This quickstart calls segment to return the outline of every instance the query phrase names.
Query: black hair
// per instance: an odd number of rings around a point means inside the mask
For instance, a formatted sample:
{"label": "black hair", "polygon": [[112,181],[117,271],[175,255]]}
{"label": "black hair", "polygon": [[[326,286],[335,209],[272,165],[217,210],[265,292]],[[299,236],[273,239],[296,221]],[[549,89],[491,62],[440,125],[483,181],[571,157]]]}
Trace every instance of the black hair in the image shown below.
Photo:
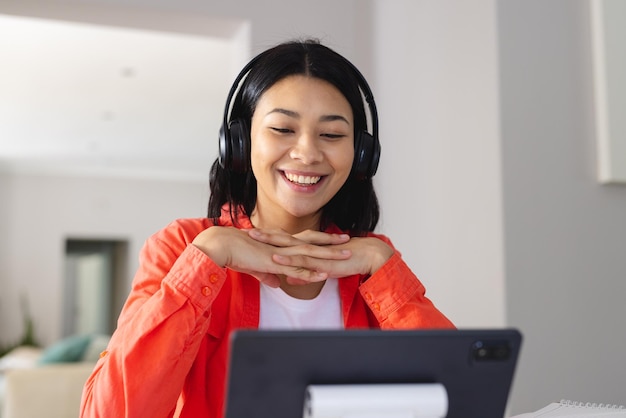
{"label": "black hair", "polygon": [[[330,83],[342,93],[352,107],[354,122],[354,137],[357,138],[357,133],[367,129],[367,119],[359,80],[354,70],[344,57],[315,40],[303,40],[286,42],[267,50],[259,56],[242,83],[233,101],[230,119],[241,119],[249,128],[258,101],[264,92],[277,82],[288,76],[295,75],[304,75],[320,79]],[[379,206],[371,178],[359,179],[351,173],[345,183],[336,194],[322,209],[321,229],[333,224],[353,235],[363,235],[374,230],[379,220]],[[218,225],[224,203],[230,203],[230,216],[235,225],[238,212],[242,210],[245,215],[250,216],[256,205],[256,192],[257,184],[251,168],[249,154],[245,172],[239,172],[220,166],[219,158],[213,163],[210,173],[210,196],[207,216]]]}

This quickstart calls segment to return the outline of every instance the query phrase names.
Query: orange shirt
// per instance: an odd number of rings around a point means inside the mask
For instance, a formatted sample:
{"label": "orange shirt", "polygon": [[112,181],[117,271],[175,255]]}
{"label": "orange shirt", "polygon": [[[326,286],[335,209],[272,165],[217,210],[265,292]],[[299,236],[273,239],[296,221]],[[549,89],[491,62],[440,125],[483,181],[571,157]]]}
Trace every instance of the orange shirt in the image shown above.
{"label": "orange shirt", "polygon": [[[133,281],[132,289],[118,320],[118,326],[109,344],[84,387],[80,417],[85,418],[153,418],[170,417],[193,418],[201,417],[222,418],[227,374],[229,333],[237,328],[258,328],[260,283],[251,276],[220,267],[191,243],[198,233],[213,225],[209,219],[178,219],[148,239],[140,253],[140,266]],[[425,297],[425,288],[396,252],[383,267],[369,277],[356,275],[339,279],[339,291],[345,328],[413,329],[418,328],[452,328],[453,324]],[[238,220],[241,228],[252,228],[249,218],[242,217]],[[228,216],[223,216],[219,224],[233,226]],[[370,234],[379,238],[392,245],[386,236]],[[336,228],[330,228],[328,232],[341,232]]]}

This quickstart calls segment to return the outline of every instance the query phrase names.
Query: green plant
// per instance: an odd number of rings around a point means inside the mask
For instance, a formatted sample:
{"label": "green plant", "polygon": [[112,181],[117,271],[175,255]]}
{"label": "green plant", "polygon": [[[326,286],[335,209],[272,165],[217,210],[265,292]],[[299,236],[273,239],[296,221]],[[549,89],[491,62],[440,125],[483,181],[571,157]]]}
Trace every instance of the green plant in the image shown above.
{"label": "green plant", "polygon": [[24,324],[24,335],[16,342],[3,347],[0,345],[0,358],[15,348],[21,346],[31,346],[38,347],[39,345],[35,337],[34,322],[30,313],[27,296],[21,295],[20,302]]}

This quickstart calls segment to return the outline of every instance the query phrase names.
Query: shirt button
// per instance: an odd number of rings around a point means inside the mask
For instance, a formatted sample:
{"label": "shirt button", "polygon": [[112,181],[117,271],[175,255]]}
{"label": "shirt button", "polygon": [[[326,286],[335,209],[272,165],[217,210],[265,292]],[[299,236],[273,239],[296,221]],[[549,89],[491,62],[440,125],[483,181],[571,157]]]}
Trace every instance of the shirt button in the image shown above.
{"label": "shirt button", "polygon": [[210,283],[216,283],[218,280],[218,275],[214,273],[210,275],[209,278]]}
{"label": "shirt button", "polygon": [[379,303],[375,303],[374,302],[373,307],[376,311],[380,311],[380,307]]}
{"label": "shirt button", "polygon": [[207,286],[204,286],[201,291],[204,296],[209,296],[212,292],[211,288]]}
{"label": "shirt button", "polygon": [[366,300],[370,302],[374,299],[373,298],[371,294],[370,293],[366,293],[365,296]]}
{"label": "shirt button", "polygon": [[106,350],[104,351],[102,351],[99,356],[100,358],[104,358],[107,354],[108,356],[108,351]]}

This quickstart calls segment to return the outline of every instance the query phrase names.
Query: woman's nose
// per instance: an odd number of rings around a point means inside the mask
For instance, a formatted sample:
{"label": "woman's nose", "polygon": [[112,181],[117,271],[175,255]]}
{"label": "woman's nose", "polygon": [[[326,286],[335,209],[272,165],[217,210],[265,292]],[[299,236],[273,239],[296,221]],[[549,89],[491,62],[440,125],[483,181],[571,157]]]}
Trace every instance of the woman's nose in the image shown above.
{"label": "woman's nose", "polygon": [[302,161],[305,164],[314,164],[321,161],[323,158],[323,153],[319,146],[319,144],[316,137],[312,134],[303,133],[303,134],[299,136],[290,153],[291,158]]}

